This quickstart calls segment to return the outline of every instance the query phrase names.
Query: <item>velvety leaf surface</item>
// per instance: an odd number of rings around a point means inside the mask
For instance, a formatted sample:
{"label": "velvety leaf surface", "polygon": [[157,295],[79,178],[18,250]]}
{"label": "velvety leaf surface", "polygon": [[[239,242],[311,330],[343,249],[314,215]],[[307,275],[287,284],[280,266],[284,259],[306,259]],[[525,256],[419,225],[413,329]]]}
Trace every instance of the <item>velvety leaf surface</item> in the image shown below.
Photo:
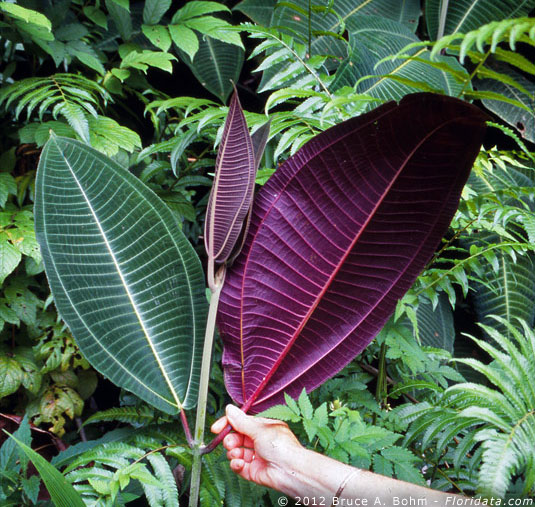
{"label": "velvety leaf surface", "polygon": [[252,201],[255,176],[255,156],[252,142],[247,125],[237,94],[234,93],[229,108],[216,161],[216,168],[214,181],[206,213],[205,232],[205,245],[208,256],[218,262],[224,262],[230,256],[238,238]]}
{"label": "velvety leaf surface", "polygon": [[116,163],[90,147],[70,139],[53,137],[46,145],[41,156],[36,183],[35,215],[37,236],[42,252],[47,275],[58,311],[70,328],[81,350],[94,367],[116,384],[131,391],[160,410],[174,414],[183,406],[187,408],[195,405],[198,386],[202,343],[206,317],[206,301],[204,297],[204,277],[199,260],[167,206],[138,179]]}
{"label": "velvety leaf surface", "polygon": [[307,144],[281,167],[262,189],[255,200],[252,221],[244,249],[229,272],[221,297],[218,321],[224,344],[223,360],[227,389],[235,401],[256,412],[283,401],[284,391],[295,397],[305,388],[308,392],[339,371],[369,344],[393,312],[397,301],[411,285],[433,253],[457,208],[459,197],[481,143],[485,126],[483,114],[472,105],[449,97],[421,93],[407,96],[398,104],[388,103],[365,115],[349,120],[326,131]]}

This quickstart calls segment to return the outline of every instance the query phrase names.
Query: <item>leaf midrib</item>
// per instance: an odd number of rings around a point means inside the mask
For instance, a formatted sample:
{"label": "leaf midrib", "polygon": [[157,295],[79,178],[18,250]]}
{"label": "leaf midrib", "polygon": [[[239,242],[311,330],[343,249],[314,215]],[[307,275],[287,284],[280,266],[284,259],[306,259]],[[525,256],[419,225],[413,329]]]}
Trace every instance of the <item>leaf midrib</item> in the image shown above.
{"label": "leaf midrib", "polygon": [[[308,322],[343,265],[347,257],[373,217],[376,211],[393,185],[397,180],[403,169],[416,151],[438,131],[450,123],[458,121],[460,117],[456,117],[443,123],[425,136],[407,156],[405,160],[388,186],[378,200],[366,221],[331,274],[324,287],[294,333],[292,338],[286,345],[276,361],[270,369],[249,399],[245,403],[242,409],[246,411],[252,406],[277,370],[291,348]],[[299,170],[289,179],[284,188],[280,189],[278,198],[274,201],[266,212],[262,220],[257,229],[258,231],[265,219],[270,213],[288,185],[306,165],[310,159],[303,163]],[[244,284],[242,281],[242,293],[240,305],[240,343],[243,348],[243,296]],[[367,123],[359,128],[350,132],[327,145],[319,152],[315,154],[316,156],[327,148],[368,125]],[[391,108],[382,115],[372,120],[375,122],[392,112]],[[361,319],[361,323],[377,305],[377,304]],[[247,270],[248,259],[244,269],[243,281],[245,279],[245,274]],[[244,364],[242,361],[242,379],[244,375]],[[403,274],[402,272],[392,285],[396,283]],[[279,393],[288,383],[278,389]],[[245,394],[245,383],[242,387]],[[330,351],[319,359],[320,360],[327,355]],[[388,293],[384,293],[382,300]],[[290,382],[295,381],[294,377]],[[255,242],[254,238],[251,245]],[[420,245],[420,250],[423,245]]]}
{"label": "leaf midrib", "polygon": [[[56,140],[54,140],[55,144],[79,189],[91,213],[104,240],[106,246],[112,259],[124,289],[130,302],[152,352],[160,370],[176,403],[177,408],[181,411],[182,405],[166,370],[163,365],[141,315],[122,272],[119,264],[112,249],[106,234],[101,225],[97,215],[91,204],[91,203],[66,156],[59,146]],[[142,385],[146,386],[119,362],[108,352],[107,348],[102,345],[102,347],[110,357]],[[158,394],[159,397],[170,403],[167,399]],[[192,357],[192,368],[194,362]],[[152,393],[154,390],[149,389]]]}

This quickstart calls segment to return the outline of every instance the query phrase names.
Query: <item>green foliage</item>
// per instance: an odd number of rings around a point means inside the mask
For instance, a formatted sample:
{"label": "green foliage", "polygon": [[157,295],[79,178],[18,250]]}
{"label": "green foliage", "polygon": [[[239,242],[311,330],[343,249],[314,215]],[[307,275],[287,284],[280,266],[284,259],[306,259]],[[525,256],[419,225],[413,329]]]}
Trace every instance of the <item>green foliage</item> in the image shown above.
{"label": "green foliage", "polygon": [[[475,359],[461,359],[455,360],[473,368],[485,377],[492,387],[473,383],[462,383],[449,387],[434,403],[404,407],[397,413],[412,424],[406,436],[406,442],[417,441],[423,447],[434,447],[436,459],[446,460],[453,456],[455,469],[450,472],[450,477],[472,477],[466,486],[486,496],[504,497],[511,484],[513,477],[520,479],[522,495],[533,495],[535,485],[533,471],[533,456],[530,442],[535,431],[535,399],[530,379],[535,371],[535,336],[530,326],[522,322],[520,331],[504,319],[498,318],[498,322],[508,330],[510,338],[487,326],[482,327],[496,345],[474,338],[475,343],[494,359],[489,365]],[[465,475],[467,469],[475,469],[476,475],[472,473]]]}
{"label": "green foliage", "polygon": [[[271,119],[270,137],[256,183],[263,184],[281,163],[318,132],[385,102],[422,89],[476,100],[495,115],[500,147],[481,151],[446,239],[377,339],[353,364],[315,391],[269,413],[288,421],[305,445],[367,469],[449,491],[516,496],[533,494],[533,416],[531,350],[535,281],[533,268],[535,171],[534,66],[529,52],[535,44],[535,30],[529,1],[494,0],[443,2],[430,0],[345,0],[241,1],[235,8],[253,21],[237,27],[235,16],[224,3],[203,1],[176,4],[168,0],[77,2],[0,2],[1,69],[0,102],[4,135],[0,152],[0,407],[4,413],[25,413],[32,423],[49,429],[73,445],[53,459],[89,505],[124,505],[137,499],[150,505],[174,505],[187,490],[192,458],[174,416],[164,414],[125,394],[114,406],[102,405],[94,390],[106,382],[91,369],[56,311],[44,274],[33,230],[33,197],[37,156],[53,132],[88,144],[127,168],[161,198],[186,236],[200,252],[204,212],[232,79],[245,97],[247,123],[253,131]],[[201,505],[275,505],[277,497],[231,473],[222,448],[204,458]],[[0,450],[0,498],[21,506],[36,504],[39,479],[25,474],[28,460],[9,439]],[[212,422],[227,401],[216,349],[207,415]],[[30,447],[30,432],[24,421],[15,436]],[[501,149],[504,135],[519,151]],[[468,341],[461,332],[477,334],[477,341]]]}
{"label": "green foliage", "polygon": [[26,460],[30,460],[37,470],[45,485],[55,506],[60,507],[80,507],[85,505],[81,498],[58,470],[45,459],[23,442],[19,440],[14,436],[10,436],[15,442],[26,456]]}
{"label": "green foliage", "polygon": [[[46,423],[51,430],[58,434],[63,434],[67,416],[71,420],[80,415],[84,402],[96,388],[96,378],[85,359],[81,357],[78,349],[64,324],[57,322],[58,317],[50,303],[48,291],[41,289],[43,266],[40,252],[36,241],[32,208],[29,197],[33,192],[33,179],[35,172],[31,171],[15,178],[7,172],[0,172],[3,192],[3,201],[0,210],[0,228],[1,278],[3,285],[0,295],[0,329],[2,333],[0,368],[2,375],[0,383],[0,398],[5,403],[11,395],[17,395],[25,399],[26,411],[36,424]],[[4,154],[5,169],[14,171],[16,160],[9,161],[9,152]],[[10,344],[5,340],[10,337]]]}
{"label": "green foliage", "polygon": [[[408,61],[414,61],[416,57],[407,52],[419,48],[431,47],[431,59],[426,65],[436,68],[443,52],[448,52],[458,56],[460,63],[465,63],[466,56],[474,67],[470,74],[463,77],[452,64],[440,66],[463,86],[460,95],[470,99],[481,99],[484,105],[508,123],[516,127],[525,138],[534,142],[535,117],[533,111],[535,89],[532,82],[518,71],[531,76],[535,75],[535,66],[524,56],[515,52],[518,41],[530,46],[535,46],[535,22],[533,18],[515,18],[490,22],[466,33],[456,31],[433,42],[414,42],[401,49],[395,57]],[[523,12],[527,7],[521,6],[517,12]],[[503,48],[505,44],[509,45],[511,52]]]}
{"label": "green foliage", "polygon": [[[28,457],[20,445],[19,446],[13,438],[6,438],[0,449],[0,475],[2,479],[0,482],[0,501],[7,505],[22,505],[35,504],[39,493],[40,479],[36,476],[27,477],[26,475],[28,468]],[[29,423],[26,416],[12,436],[18,439],[20,443],[30,446],[32,441]]]}
{"label": "green foliage", "polygon": [[306,435],[305,439],[316,450],[341,461],[363,469],[370,469],[380,474],[423,485],[423,478],[417,466],[419,459],[408,450],[394,444],[399,441],[402,436],[378,425],[366,424],[358,410],[353,410],[346,406],[328,408],[328,403],[324,402],[315,409],[304,389],[297,401],[286,395],[286,405],[275,406],[263,412],[261,416],[275,418],[293,423],[292,427],[298,435]]}

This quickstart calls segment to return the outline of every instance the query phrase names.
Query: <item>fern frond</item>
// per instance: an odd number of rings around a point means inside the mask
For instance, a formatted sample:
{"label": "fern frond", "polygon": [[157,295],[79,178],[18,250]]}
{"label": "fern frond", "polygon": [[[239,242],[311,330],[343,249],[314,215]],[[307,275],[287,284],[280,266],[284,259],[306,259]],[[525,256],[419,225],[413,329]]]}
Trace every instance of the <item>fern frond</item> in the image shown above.
{"label": "fern frond", "polygon": [[486,51],[485,47],[490,46],[490,52],[494,54],[499,43],[506,42],[514,52],[516,48],[516,42],[520,40],[524,42],[530,42],[535,46],[535,18],[514,18],[500,21],[491,22],[465,34],[457,33],[445,36],[433,43],[429,42],[426,45],[432,45],[431,58],[433,58],[448,48],[451,49],[455,42],[458,42],[454,46],[458,47],[460,60],[463,62],[467,52],[475,47],[481,54]]}
{"label": "fern frond", "polygon": [[32,115],[36,106],[40,105],[38,116],[41,120],[46,112],[52,113],[54,107],[64,107],[68,105],[76,105],[90,115],[96,116],[96,108],[106,105],[111,98],[108,92],[99,84],[87,78],[76,74],[60,73],[45,77],[38,77],[22,79],[0,90],[0,105],[4,103],[7,109],[14,103],[18,104],[15,110],[15,119],[19,117],[24,109],[28,119]]}
{"label": "fern frond", "polygon": [[481,445],[483,450],[482,461],[480,471],[479,492],[485,495],[503,498],[511,481],[512,476],[519,466],[520,455],[515,448],[512,438],[508,434],[500,433],[493,429],[486,429],[478,432],[475,438],[481,441]]}
{"label": "fern frond", "polygon": [[273,28],[268,28],[246,23],[241,25],[244,31],[248,32],[251,39],[263,40],[253,51],[250,58],[253,58],[263,53],[267,55],[256,71],[259,72],[271,67],[275,64],[280,68],[262,87],[259,91],[264,91],[288,87],[300,88],[294,84],[304,78],[311,79],[327,96],[331,96],[328,86],[328,75],[322,69],[328,55],[319,55],[311,56],[307,55],[307,48],[305,44],[298,43],[292,37]]}
{"label": "fern frond", "polygon": [[117,407],[98,412],[89,417],[84,423],[84,425],[93,424],[97,422],[110,421],[119,421],[137,426],[146,425],[154,420],[154,410],[150,407],[146,405],[142,405],[138,407],[129,406]]}
{"label": "fern frond", "polygon": [[[531,385],[535,367],[535,333],[524,321],[517,327],[503,319],[497,318],[510,334],[500,333],[489,326],[483,326],[489,337],[496,345],[480,340],[474,341],[494,360],[489,365],[473,359],[458,360],[472,367],[485,376],[495,388],[473,383],[462,383],[451,386],[432,404],[419,411],[415,408],[397,409],[399,413],[415,414],[405,438],[406,443],[419,441],[423,449],[431,449],[435,441],[435,459],[451,459],[455,463],[451,478],[459,481],[458,485],[473,483],[470,489],[477,485],[478,492],[486,496],[503,498],[516,477],[524,478],[525,492],[532,488],[533,460],[533,441],[535,437],[535,399],[533,395],[535,389]],[[439,454],[445,448],[452,449],[446,454]]]}

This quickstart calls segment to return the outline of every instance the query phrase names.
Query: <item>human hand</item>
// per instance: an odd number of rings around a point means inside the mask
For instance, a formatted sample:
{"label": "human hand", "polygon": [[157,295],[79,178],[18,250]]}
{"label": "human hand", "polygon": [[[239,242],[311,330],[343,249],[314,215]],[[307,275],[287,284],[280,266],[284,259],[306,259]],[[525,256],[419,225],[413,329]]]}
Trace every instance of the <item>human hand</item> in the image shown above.
{"label": "human hand", "polygon": [[233,471],[242,477],[258,484],[280,490],[284,478],[302,453],[304,449],[286,423],[276,420],[249,416],[235,406],[228,405],[226,409],[226,415],[215,422],[210,429],[214,433],[220,433],[229,423],[235,432],[227,435],[223,440],[223,445],[227,451],[227,457],[230,461],[230,466]]}

